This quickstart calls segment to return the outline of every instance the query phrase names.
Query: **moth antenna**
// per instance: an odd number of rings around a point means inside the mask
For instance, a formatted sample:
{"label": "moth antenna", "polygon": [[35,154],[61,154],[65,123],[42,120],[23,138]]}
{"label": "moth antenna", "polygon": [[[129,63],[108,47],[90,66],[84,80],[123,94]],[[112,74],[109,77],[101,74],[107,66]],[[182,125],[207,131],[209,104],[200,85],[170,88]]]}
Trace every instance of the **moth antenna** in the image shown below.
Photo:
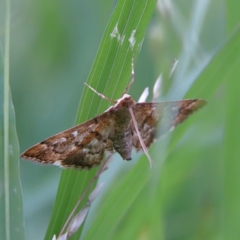
{"label": "moth antenna", "polygon": [[134,82],[135,77],[134,66],[134,52],[132,55],[132,60],[131,64],[132,68],[131,73],[131,80],[125,89],[123,93],[123,95],[127,93],[131,86]]}
{"label": "moth antenna", "polygon": [[117,101],[111,99],[96,91],[96,90],[86,83],[84,84],[88,87],[95,93],[100,97],[105,100],[109,101],[115,104]]}
{"label": "moth antenna", "polygon": [[153,162],[147,149],[146,145],[145,145],[143,140],[140,134],[138,127],[137,122],[134,115],[132,108],[130,106],[129,111],[130,113],[133,121],[134,127],[138,136],[139,140],[143,150],[146,155],[148,159],[150,164],[150,168],[152,168],[153,164]]}

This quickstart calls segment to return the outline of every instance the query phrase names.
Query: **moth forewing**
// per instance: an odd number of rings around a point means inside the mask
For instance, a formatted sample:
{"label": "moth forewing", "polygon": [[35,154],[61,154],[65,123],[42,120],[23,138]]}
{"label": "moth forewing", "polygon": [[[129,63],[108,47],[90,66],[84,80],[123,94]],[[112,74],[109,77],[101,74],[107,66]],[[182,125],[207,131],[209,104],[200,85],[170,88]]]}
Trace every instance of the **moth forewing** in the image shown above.
{"label": "moth forewing", "polygon": [[108,141],[112,134],[112,130],[114,127],[114,121],[112,118],[111,113],[112,112],[108,111],[84,123],[69,129],[53,136],[35,145],[24,152],[21,156],[23,158],[45,164],[54,164],[63,167],[89,168],[100,163],[103,157],[105,149],[109,151],[113,150],[111,141]]}

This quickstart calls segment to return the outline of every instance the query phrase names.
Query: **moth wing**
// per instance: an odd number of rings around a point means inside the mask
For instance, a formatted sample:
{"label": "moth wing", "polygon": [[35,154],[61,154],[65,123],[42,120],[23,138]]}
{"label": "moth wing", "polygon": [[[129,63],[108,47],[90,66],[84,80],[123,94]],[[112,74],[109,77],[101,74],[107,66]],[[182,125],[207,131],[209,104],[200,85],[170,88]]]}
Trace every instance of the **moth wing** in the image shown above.
{"label": "moth wing", "polygon": [[[154,140],[158,137],[165,134],[167,132],[173,130],[175,126],[182,122],[191,114],[206,104],[205,100],[195,99],[190,99],[186,100],[167,102],[162,102],[136,103],[133,107],[133,112],[136,119],[141,136],[146,146],[149,147]],[[138,136],[135,130],[134,126],[132,126],[133,142],[133,146],[138,150],[142,149]],[[163,126],[160,125],[163,124]]]}
{"label": "moth wing", "polygon": [[24,152],[21,156],[22,158],[32,160],[44,164],[53,164],[62,167],[89,168],[99,164],[103,158],[105,150],[109,151],[113,151],[111,136],[113,134],[114,126],[114,118],[111,117],[111,112],[106,112],[86,122],[69,129],[53,136],[35,145]]}

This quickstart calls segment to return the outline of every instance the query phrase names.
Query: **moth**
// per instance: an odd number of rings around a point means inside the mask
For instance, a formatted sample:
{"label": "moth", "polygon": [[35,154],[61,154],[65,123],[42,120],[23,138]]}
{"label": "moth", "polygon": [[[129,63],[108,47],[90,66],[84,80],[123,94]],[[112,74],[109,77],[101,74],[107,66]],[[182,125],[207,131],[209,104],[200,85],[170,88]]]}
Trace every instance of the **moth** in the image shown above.
{"label": "moth", "polygon": [[[146,154],[152,166],[152,160],[147,150],[153,142],[159,135],[158,129],[161,124],[166,113],[168,114],[167,124],[164,124],[164,132],[160,132],[161,135],[168,131],[170,131],[176,126],[182,122],[191,114],[206,104],[205,100],[197,99],[191,99],[167,102],[136,102],[126,93],[119,99],[115,101],[107,98],[89,86],[88,86],[101,97],[115,103],[102,114],[95,117],[81,124],[53,136],[33,146],[21,154],[21,158],[44,164],[51,164],[66,168],[69,167],[84,169],[89,169],[96,165],[99,165],[104,157],[105,152],[118,152],[124,160],[131,160],[131,153],[133,148],[138,151],[143,150]],[[128,90],[134,79],[134,71],[132,66],[132,80],[126,90]]]}

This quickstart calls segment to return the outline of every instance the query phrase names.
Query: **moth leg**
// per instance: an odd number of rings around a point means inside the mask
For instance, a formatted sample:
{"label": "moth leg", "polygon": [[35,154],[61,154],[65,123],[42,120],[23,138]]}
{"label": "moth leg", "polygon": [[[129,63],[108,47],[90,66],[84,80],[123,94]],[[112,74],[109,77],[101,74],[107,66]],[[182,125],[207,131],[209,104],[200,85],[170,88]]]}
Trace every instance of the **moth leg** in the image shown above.
{"label": "moth leg", "polygon": [[131,86],[134,82],[135,75],[134,68],[134,52],[132,55],[132,60],[131,64],[132,68],[131,73],[131,80],[125,89],[122,95],[125,95],[123,94],[127,93]]}
{"label": "moth leg", "polygon": [[105,100],[109,101],[115,104],[117,102],[113,100],[98,92],[96,90],[86,83],[84,84],[89,88],[100,97]]}
{"label": "moth leg", "polygon": [[140,143],[142,148],[148,159],[150,164],[150,168],[152,168],[153,164],[153,162],[150,155],[144,142],[138,128],[138,124],[134,115],[133,110],[130,106],[129,111],[130,113],[132,118],[133,124],[134,127],[138,137]]}

